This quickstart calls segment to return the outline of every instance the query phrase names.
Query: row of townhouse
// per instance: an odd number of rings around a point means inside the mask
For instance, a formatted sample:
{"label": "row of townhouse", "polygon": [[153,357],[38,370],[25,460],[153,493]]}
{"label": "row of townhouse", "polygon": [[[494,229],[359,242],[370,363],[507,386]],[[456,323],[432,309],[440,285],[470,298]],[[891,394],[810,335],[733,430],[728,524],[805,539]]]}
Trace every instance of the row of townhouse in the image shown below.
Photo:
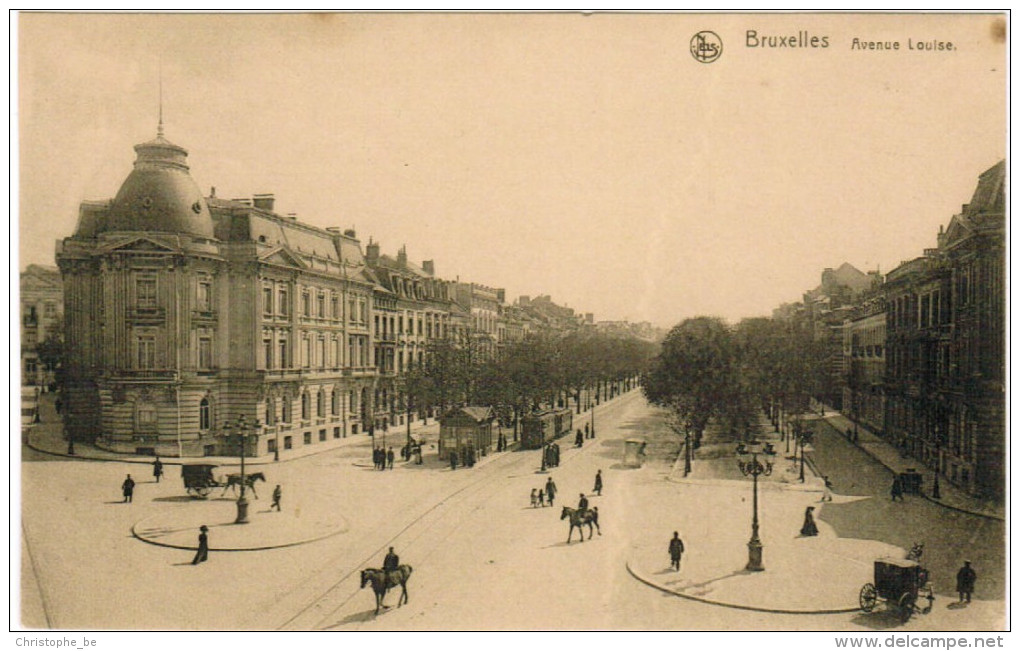
{"label": "row of townhouse", "polygon": [[822,396],[856,422],[876,432],[924,466],[973,495],[1001,500],[1005,492],[1005,320],[1005,160],[981,174],[973,196],[938,234],[937,246],[891,270],[883,279],[875,272],[871,284],[839,282],[839,289],[827,293],[824,308],[813,314],[806,304],[782,307],[773,316],[814,322],[817,333],[827,328],[830,340],[838,340],[841,364],[832,368],[831,384],[839,388],[839,400]]}
{"label": "row of townhouse", "polygon": [[66,432],[73,440],[93,442],[113,451],[174,456],[235,454],[264,455],[304,445],[330,444],[351,435],[406,423],[399,376],[422,361],[435,340],[478,341],[492,353],[498,346],[543,329],[581,327],[583,318],[550,321],[526,303],[507,305],[503,289],[437,278],[433,261],[411,264],[404,247],[393,257],[380,253],[380,244],[370,240],[363,250],[355,231],[312,226],[276,212],[273,194],[230,200],[202,194],[189,172],[186,149],[167,141],[160,130],[155,139],[135,146],[135,165],[112,200],[81,202],[76,232],[56,243],[66,348],[61,386]]}

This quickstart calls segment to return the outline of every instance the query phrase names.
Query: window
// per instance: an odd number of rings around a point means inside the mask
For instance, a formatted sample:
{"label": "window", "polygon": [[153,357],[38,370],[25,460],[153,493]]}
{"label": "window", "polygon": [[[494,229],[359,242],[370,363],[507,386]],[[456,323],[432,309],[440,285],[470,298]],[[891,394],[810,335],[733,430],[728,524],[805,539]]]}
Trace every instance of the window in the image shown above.
{"label": "window", "polygon": [[278,309],[278,313],[282,316],[287,316],[289,313],[289,302],[288,291],[286,287],[281,287],[278,291],[278,298],[279,302]]}
{"label": "window", "polygon": [[320,419],[325,416],[325,394],[324,390],[320,389],[317,395],[317,415]]}
{"label": "window", "polygon": [[200,369],[211,369],[213,366],[212,351],[212,341],[210,337],[200,337],[198,343],[198,365]]}
{"label": "window", "polygon": [[275,453],[277,448],[275,439],[267,439],[267,451],[270,453]]}
{"label": "window", "polygon": [[355,301],[352,297],[348,302],[348,313],[349,321],[353,324],[356,320],[356,305]]}
{"label": "window", "polygon": [[138,308],[155,308],[157,305],[157,282],[155,277],[149,276],[139,277],[136,281],[136,303]]}
{"label": "window", "polygon": [[56,316],[56,304],[52,302],[46,302],[44,305],[44,317],[52,318]]}
{"label": "window", "polygon": [[326,429],[320,429],[319,432],[319,441],[323,443],[326,439]]}
{"label": "window", "polygon": [[140,428],[153,428],[156,424],[157,418],[157,414],[155,406],[147,402],[143,402],[138,405],[137,410],[137,423]]}
{"label": "window", "polygon": [[340,412],[340,393],[338,389],[334,388],[331,395],[331,411],[332,415],[338,415]]}
{"label": "window", "polygon": [[199,429],[203,431],[208,430],[210,427],[211,418],[210,407],[210,403],[208,398],[203,398],[200,403],[199,410]]}
{"label": "window", "polygon": [[265,402],[265,420],[267,427],[276,423],[276,416],[275,401],[271,398],[267,398]]}
{"label": "window", "polygon": [[325,341],[324,337],[320,337],[317,342],[318,351],[317,352],[318,357],[319,367],[324,369],[327,365],[327,361]]}
{"label": "window", "polygon": [[302,292],[302,316],[306,317],[310,317],[310,296],[308,291]]}
{"label": "window", "polygon": [[197,309],[201,311],[210,311],[212,306],[211,289],[211,283],[207,281],[199,281],[197,288]]}
{"label": "window", "polygon": [[308,368],[311,366],[311,357],[312,353],[311,344],[311,340],[306,336],[302,339],[303,347],[303,367]]}
{"label": "window", "polygon": [[342,365],[340,340],[334,337],[332,340],[333,367],[338,368]]}
{"label": "window", "polygon": [[320,292],[317,297],[317,315],[320,319],[325,317],[325,295]]}
{"label": "window", "polygon": [[263,339],[264,359],[264,368],[267,370],[272,369],[273,365],[272,354],[272,343],[271,339]]}
{"label": "window", "polygon": [[311,432],[304,432],[303,437],[303,441],[305,445],[311,444]]}
{"label": "window", "polygon": [[285,436],[284,441],[284,450],[288,450],[292,449],[293,444],[292,441],[292,437],[290,436]]}
{"label": "window", "polygon": [[342,438],[341,437],[340,427],[334,427],[333,430],[333,438],[336,439]]}
{"label": "window", "polygon": [[282,339],[279,342],[279,368],[288,368],[287,345],[287,341]]}
{"label": "window", "polygon": [[302,420],[307,420],[310,416],[310,400],[307,392],[302,394],[301,399],[301,416]]}
{"label": "window", "polygon": [[340,319],[339,308],[339,302],[337,297],[334,293],[331,297],[331,317],[334,319]]}
{"label": "window", "polygon": [[273,315],[273,292],[272,287],[267,286],[263,288],[263,313],[266,315]]}
{"label": "window", "polygon": [[291,410],[292,408],[290,399],[288,397],[284,397],[281,404],[282,409],[281,418],[284,423],[290,423],[292,415]]}
{"label": "window", "polygon": [[152,369],[156,367],[155,356],[155,336],[151,335],[139,335],[136,340],[137,352],[137,369]]}
{"label": "window", "polygon": [[33,376],[37,371],[37,358],[25,358],[25,372],[27,376]]}
{"label": "window", "polygon": [[354,391],[349,391],[348,401],[349,409],[349,413],[354,414],[356,413],[356,395]]}

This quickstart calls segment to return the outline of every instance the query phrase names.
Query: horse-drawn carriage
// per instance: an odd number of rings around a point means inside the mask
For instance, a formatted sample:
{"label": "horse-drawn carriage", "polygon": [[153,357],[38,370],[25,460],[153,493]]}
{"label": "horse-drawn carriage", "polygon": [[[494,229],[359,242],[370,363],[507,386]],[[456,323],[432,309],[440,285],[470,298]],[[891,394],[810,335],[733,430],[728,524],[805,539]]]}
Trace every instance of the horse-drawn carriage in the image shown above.
{"label": "horse-drawn carriage", "polygon": [[[930,613],[935,597],[929,580],[928,573],[916,560],[888,558],[876,559],[874,566],[874,583],[866,583],[860,591],[859,598],[861,609],[865,612],[871,612],[879,599],[885,600],[888,606],[897,610],[900,619],[904,622],[908,621],[915,611],[924,614]],[[928,600],[928,605],[923,608],[916,605],[919,597]]]}
{"label": "horse-drawn carriage", "polygon": [[255,481],[266,481],[263,472],[248,473],[243,476],[239,474],[229,474],[224,478],[216,478],[213,474],[213,470],[219,466],[211,464],[186,464],[181,466],[182,477],[186,490],[190,496],[199,499],[206,499],[213,488],[222,487],[224,494],[227,489],[243,485],[252,491],[257,500],[257,494],[254,487]]}

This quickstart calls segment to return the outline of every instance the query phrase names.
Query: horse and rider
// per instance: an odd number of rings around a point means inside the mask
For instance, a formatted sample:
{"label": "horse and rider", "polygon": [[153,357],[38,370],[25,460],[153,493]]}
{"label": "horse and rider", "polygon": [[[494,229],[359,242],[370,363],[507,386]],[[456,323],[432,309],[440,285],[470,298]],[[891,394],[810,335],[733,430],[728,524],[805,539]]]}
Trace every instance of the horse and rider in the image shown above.
{"label": "horse and rider", "polygon": [[569,518],[570,530],[569,528],[567,543],[569,544],[571,540],[573,530],[576,527],[580,534],[581,542],[584,541],[583,531],[582,526],[587,525],[589,530],[589,541],[595,530],[601,537],[601,532],[598,520],[598,507],[593,507],[589,508],[589,503],[585,495],[581,493],[577,510],[564,506],[561,513],[561,520]]}
{"label": "horse and rider", "polygon": [[398,600],[398,607],[404,603],[408,603],[407,583],[412,571],[411,565],[400,564],[398,555],[394,551],[394,547],[390,547],[384,560],[382,569],[367,568],[361,571],[361,589],[370,583],[376,598],[376,604],[375,615],[379,613],[380,608],[389,608],[383,603],[387,590],[400,586],[402,590],[401,596]]}
{"label": "horse and rider", "polygon": [[266,481],[265,473],[259,472],[254,473],[248,473],[243,476],[243,485],[242,482],[242,475],[238,474],[228,474],[224,485],[224,489],[221,495],[225,493],[228,489],[234,489],[235,494],[238,486],[244,486],[254,494],[256,499],[259,499],[255,490],[255,481]]}

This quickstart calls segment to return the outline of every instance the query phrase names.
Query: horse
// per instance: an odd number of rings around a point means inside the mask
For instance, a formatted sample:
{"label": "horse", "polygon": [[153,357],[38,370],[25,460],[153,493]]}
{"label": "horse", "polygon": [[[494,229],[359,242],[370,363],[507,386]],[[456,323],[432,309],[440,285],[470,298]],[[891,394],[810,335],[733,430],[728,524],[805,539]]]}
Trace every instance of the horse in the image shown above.
{"label": "horse", "polygon": [[380,607],[387,608],[383,603],[387,591],[399,585],[402,589],[402,593],[398,601],[398,608],[403,603],[408,603],[407,582],[412,572],[412,566],[402,564],[398,566],[396,570],[388,572],[380,569],[369,568],[362,570],[360,588],[364,588],[370,581],[376,600],[376,607],[375,614],[378,615]]}
{"label": "horse", "polygon": [[[258,498],[254,485],[257,480],[265,482],[266,480],[263,472],[256,472],[244,475],[244,486],[251,490],[257,500]],[[242,484],[242,475],[238,474],[229,474],[227,476],[222,495],[229,489],[233,489],[236,493],[236,487]]]}
{"label": "horse", "polygon": [[589,540],[592,536],[593,526],[598,531],[598,535],[601,535],[598,519],[598,509],[596,507],[583,511],[564,506],[561,515],[561,520],[565,519],[569,517],[570,526],[567,543],[569,544],[571,539],[573,529],[577,527],[582,543],[584,540],[582,526],[586,524],[589,528]]}

